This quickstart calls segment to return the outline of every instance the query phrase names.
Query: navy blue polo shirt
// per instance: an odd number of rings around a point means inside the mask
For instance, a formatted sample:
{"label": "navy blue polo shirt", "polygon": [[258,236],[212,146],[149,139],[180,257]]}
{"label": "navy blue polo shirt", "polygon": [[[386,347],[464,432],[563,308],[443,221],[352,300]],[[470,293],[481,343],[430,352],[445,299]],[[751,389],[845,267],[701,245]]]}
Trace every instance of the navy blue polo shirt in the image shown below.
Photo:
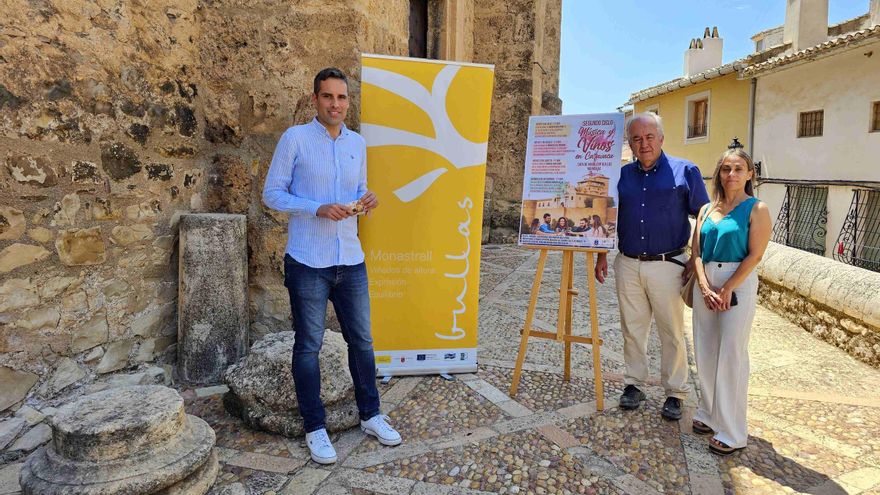
{"label": "navy blue polo shirt", "polygon": [[623,166],[618,186],[619,210],[617,227],[620,251],[626,254],[635,255],[643,254],[654,255],[670,252],[686,246],[691,233],[688,215],[697,215],[702,206],[710,201],[699,168],[690,161],[668,156],[663,151],[652,169],[644,172],[638,160]]}

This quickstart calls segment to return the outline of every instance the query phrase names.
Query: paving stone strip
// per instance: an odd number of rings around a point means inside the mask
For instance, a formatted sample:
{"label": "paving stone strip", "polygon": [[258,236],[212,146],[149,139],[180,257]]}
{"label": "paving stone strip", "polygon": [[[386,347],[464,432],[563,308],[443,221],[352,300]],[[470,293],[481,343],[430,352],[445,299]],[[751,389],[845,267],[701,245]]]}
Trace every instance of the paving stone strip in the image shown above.
{"label": "paving stone strip", "polygon": [[750,387],[749,394],[751,396],[786,398],[845,405],[863,406],[867,407],[880,408],[880,399],[869,397],[857,397],[825,393],[820,393],[770,388]]}
{"label": "paving stone strip", "polygon": [[840,455],[855,459],[861,458],[865,453],[857,447],[845,444],[825,435],[818,435],[815,431],[797,424],[790,423],[774,416],[758,411],[752,410],[748,413],[754,420],[758,420],[771,427],[794,435],[806,442],[810,442],[829,449]]}

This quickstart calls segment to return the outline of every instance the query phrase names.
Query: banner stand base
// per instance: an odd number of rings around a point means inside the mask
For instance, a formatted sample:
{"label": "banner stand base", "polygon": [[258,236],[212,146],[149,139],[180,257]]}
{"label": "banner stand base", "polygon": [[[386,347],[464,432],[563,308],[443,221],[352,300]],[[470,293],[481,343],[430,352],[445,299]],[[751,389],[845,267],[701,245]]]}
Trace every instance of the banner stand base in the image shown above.
{"label": "banner stand base", "polygon": [[477,373],[478,367],[476,363],[444,367],[428,367],[415,369],[410,367],[384,367],[378,370],[377,377],[383,377],[383,382],[386,377],[405,376],[432,375],[437,375],[441,376],[462,373]]}

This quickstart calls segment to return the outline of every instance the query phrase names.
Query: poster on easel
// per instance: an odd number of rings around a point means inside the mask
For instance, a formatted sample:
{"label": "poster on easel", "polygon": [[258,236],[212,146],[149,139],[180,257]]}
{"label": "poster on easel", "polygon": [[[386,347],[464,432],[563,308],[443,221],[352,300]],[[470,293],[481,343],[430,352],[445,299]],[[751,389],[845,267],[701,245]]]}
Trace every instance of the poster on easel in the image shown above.
{"label": "poster on easel", "polygon": [[619,180],[621,155],[624,136],[624,115],[620,113],[543,116],[532,116],[529,121],[519,237],[519,246],[548,246],[611,249],[616,247],[616,231],[618,207],[617,186]]}
{"label": "poster on easel", "polygon": [[370,217],[362,218],[359,227],[369,277],[372,325],[377,372],[381,376],[476,372],[477,361],[479,283],[485,177],[494,73],[492,65],[363,54],[361,74],[361,131],[367,146],[367,187],[378,195],[380,206]]}

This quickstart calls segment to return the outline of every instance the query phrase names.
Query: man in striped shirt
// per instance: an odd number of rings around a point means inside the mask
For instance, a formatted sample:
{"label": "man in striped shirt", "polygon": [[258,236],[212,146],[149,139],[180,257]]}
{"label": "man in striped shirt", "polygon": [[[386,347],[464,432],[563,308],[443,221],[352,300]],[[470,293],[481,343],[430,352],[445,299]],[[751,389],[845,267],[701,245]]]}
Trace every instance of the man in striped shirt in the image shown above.
{"label": "man in striped shirt", "polygon": [[348,361],[363,431],[376,437],[383,445],[399,445],[402,437],[387,423],[387,416],[380,414],[379,394],[375,384],[375,366],[370,325],[370,304],[364,255],[357,233],[357,214],[369,212],[379,206],[376,196],[366,188],[366,148],[364,139],[343,124],[349,106],[347,78],[339,69],[327,68],[315,76],[313,100],[317,115],[311,122],[289,128],[281,137],[274,153],[263,191],[263,201],[270,208],[290,214],[285,261],[285,284],[289,292],[293,317],[294,340],[292,370],[298,404],[312,459],[321,464],[331,464],[338,458],[325,429],[325,410],[320,398],[319,353],[323,340],[327,301],[332,301],[348,348]]}

